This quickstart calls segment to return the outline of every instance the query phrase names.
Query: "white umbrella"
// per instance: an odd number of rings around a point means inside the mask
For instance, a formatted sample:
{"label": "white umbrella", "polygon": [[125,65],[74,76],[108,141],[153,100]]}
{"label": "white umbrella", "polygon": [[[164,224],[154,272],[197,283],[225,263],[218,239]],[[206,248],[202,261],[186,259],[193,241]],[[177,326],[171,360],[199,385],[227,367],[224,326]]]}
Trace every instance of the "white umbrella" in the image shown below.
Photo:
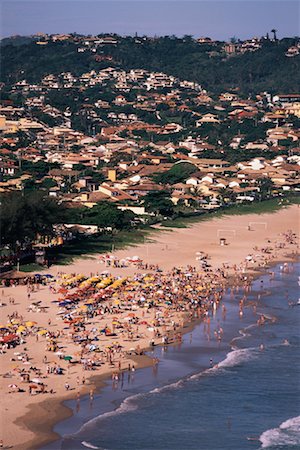
{"label": "white umbrella", "polygon": [[37,384],[43,384],[43,381],[41,379],[37,378],[34,378],[30,381]]}
{"label": "white umbrella", "polygon": [[130,259],[135,261],[136,260],[140,260],[140,257],[136,255],[135,255]]}

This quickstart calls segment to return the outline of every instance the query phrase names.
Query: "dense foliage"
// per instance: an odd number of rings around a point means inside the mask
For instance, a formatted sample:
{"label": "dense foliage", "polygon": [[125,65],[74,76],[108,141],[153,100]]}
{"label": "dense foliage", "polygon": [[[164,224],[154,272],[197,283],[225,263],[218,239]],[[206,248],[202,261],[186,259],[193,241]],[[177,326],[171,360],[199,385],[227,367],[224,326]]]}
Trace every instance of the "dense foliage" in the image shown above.
{"label": "dense foliage", "polygon": [[153,177],[156,182],[164,184],[173,184],[185,181],[191,174],[196,172],[198,171],[197,167],[190,163],[181,163],[179,164],[174,164],[171,169],[166,172],[157,174]]}
{"label": "dense foliage", "polygon": [[[46,46],[40,46],[31,41],[28,45],[26,39],[23,45],[14,46],[8,39],[1,49],[1,81],[11,84],[25,78],[29,81],[38,81],[45,75],[51,73],[56,74],[69,71],[77,75],[93,69],[100,69],[110,66],[121,66],[125,69],[138,68],[144,68],[153,71],[162,71],[178,77],[200,83],[204,88],[218,92],[222,90],[237,87],[243,92],[248,93],[264,90],[286,92],[294,92],[298,90],[300,79],[300,58],[286,58],[285,53],[289,47],[295,43],[295,39],[287,38],[278,41],[262,40],[262,48],[254,52],[248,52],[234,56],[227,57],[223,50],[224,43],[220,42],[202,45],[190,38],[177,38],[172,35],[155,39],[136,40],[130,37],[124,38],[118,37],[119,42],[117,46],[107,45],[97,50],[97,54],[88,52],[77,53],[78,46],[72,42],[58,43],[49,42]],[[96,54],[112,56],[112,61],[97,61]]]}
{"label": "dense foliage", "polygon": [[53,235],[53,225],[61,223],[75,223],[89,225],[96,225],[101,231],[108,228],[118,230],[128,229],[132,227],[135,216],[131,211],[122,211],[118,209],[116,205],[104,201],[99,203],[92,208],[72,208],[66,209],[63,204],[59,204],[53,199],[46,196],[41,192],[33,191],[35,192],[14,192],[7,194],[1,196],[0,209],[0,227],[1,245],[9,245],[13,247],[21,246],[25,243],[29,243],[36,239],[42,240]]}
{"label": "dense foliage", "polygon": [[1,196],[0,209],[0,226],[1,244],[5,245],[9,244],[13,246],[19,245],[36,239],[38,235],[42,237],[51,236],[53,233],[53,225],[62,221],[63,217],[63,211],[56,202],[48,197],[44,197],[42,193],[35,192],[31,193],[12,192]]}
{"label": "dense foliage", "polygon": [[144,199],[144,205],[147,211],[151,213],[159,214],[165,216],[171,216],[174,212],[174,206],[167,191],[155,191],[146,195]]}
{"label": "dense foliage", "polygon": [[[119,230],[130,228],[133,220],[135,216],[133,212],[129,211],[123,211],[117,208],[117,206],[109,202],[104,201],[97,203],[92,209],[85,208],[81,210],[79,217],[77,216],[79,223],[95,225],[97,225],[99,229],[104,229],[109,228]],[[70,216],[71,220],[74,220],[74,216]],[[70,211],[73,213],[75,211]]]}

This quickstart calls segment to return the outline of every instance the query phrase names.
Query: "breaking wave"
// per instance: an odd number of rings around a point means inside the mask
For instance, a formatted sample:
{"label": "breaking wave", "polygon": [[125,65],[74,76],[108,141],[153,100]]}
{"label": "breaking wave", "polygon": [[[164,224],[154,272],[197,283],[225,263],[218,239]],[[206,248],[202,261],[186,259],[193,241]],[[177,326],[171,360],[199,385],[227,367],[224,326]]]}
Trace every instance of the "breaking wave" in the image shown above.
{"label": "breaking wave", "polygon": [[261,446],[262,449],[273,447],[286,445],[299,448],[300,444],[300,416],[296,416],[285,421],[277,428],[269,429],[262,433],[259,439],[262,445]]}

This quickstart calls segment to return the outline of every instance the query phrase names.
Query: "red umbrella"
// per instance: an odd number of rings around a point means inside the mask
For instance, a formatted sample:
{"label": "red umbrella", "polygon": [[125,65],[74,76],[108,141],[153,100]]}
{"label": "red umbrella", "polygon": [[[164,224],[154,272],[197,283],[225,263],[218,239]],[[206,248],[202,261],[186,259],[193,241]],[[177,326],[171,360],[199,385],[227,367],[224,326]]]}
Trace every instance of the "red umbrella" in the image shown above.
{"label": "red umbrella", "polygon": [[14,342],[14,341],[19,339],[17,335],[15,334],[10,334],[0,337],[0,342],[5,343],[7,343]]}
{"label": "red umbrella", "polygon": [[68,292],[69,291],[65,288],[60,288],[58,292],[64,294]]}

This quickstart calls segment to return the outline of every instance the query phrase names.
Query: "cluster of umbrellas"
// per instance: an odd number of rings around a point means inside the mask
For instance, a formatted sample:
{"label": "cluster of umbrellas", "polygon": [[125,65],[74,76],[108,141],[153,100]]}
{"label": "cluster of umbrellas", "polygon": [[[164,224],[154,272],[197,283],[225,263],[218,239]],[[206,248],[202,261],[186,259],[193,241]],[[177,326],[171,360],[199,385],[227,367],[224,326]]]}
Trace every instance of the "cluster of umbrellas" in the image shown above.
{"label": "cluster of umbrellas", "polygon": [[21,336],[26,336],[28,333],[33,331],[40,335],[46,335],[48,332],[48,330],[38,326],[36,321],[22,321],[16,318],[10,321],[5,325],[0,325],[0,343],[4,344],[8,343],[9,344],[13,343],[18,344]]}

